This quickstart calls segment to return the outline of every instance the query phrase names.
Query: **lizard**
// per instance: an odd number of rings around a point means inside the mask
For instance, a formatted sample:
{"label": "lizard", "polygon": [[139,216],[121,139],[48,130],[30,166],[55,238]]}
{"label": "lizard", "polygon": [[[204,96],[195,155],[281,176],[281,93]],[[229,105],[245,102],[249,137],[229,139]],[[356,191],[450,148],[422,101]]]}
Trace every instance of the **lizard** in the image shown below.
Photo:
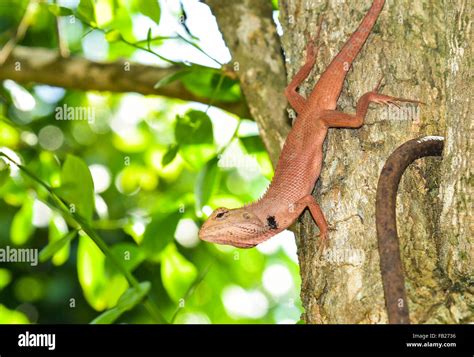
{"label": "lizard", "polygon": [[367,39],[384,5],[385,0],[374,0],[359,26],[322,74],[307,98],[299,94],[297,90],[300,84],[308,77],[314,66],[319,48],[315,43],[319,38],[323,20],[319,24],[316,36],[309,39],[306,48],[306,59],[304,64],[294,76],[285,90],[285,95],[297,116],[284,144],[270,185],[260,199],[243,207],[231,209],[220,207],[214,210],[200,228],[198,237],[204,241],[230,245],[240,248],[251,248],[290,227],[305,210],[309,210],[319,230],[319,236],[324,248],[328,238],[329,226],[320,206],[311,194],[322,170],[323,158],[323,145],[329,128],[359,128],[363,125],[370,103],[376,103],[388,105],[403,102],[422,103],[418,101],[379,94],[381,79],[374,90],[364,94],[357,102],[355,114],[347,114],[335,109],[348,71]]}

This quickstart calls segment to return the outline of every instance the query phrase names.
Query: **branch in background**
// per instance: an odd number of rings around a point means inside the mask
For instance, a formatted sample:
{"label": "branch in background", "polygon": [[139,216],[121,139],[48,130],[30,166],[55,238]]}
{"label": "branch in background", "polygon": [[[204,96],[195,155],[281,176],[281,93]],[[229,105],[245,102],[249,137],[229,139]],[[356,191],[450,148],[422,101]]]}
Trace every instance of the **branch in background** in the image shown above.
{"label": "branch in background", "polygon": [[[0,80],[10,79],[20,83],[28,83],[33,82],[71,89],[119,92],[135,92],[147,95],[158,95],[180,100],[200,102],[206,104],[210,104],[210,99],[199,97],[187,90],[181,82],[176,81],[154,90],[154,86],[157,82],[182,68],[173,66],[167,68],[131,63],[127,66],[125,61],[120,61],[109,63],[99,63],[80,57],[74,56],[66,58],[62,58],[57,51],[44,48],[16,46],[4,65],[0,67]],[[250,117],[245,101],[230,103],[215,100],[212,105],[242,117]]]}
{"label": "branch in background", "polygon": [[284,95],[284,89],[286,85],[286,75],[280,42],[272,16],[272,8],[271,1],[238,0],[234,1],[204,0],[216,17],[219,28],[232,55],[234,68],[239,78],[252,116],[259,125],[261,137],[268,151],[274,166],[278,159],[280,151],[290,127],[289,121],[286,110],[287,101]]}
{"label": "branch in background", "polygon": [[11,37],[8,42],[4,45],[0,51],[0,66],[4,64],[6,60],[13,50],[16,44],[24,37],[29,26],[32,20],[32,16],[34,12],[36,5],[36,1],[32,2],[28,2],[25,12],[19,25],[16,32],[15,36]]}

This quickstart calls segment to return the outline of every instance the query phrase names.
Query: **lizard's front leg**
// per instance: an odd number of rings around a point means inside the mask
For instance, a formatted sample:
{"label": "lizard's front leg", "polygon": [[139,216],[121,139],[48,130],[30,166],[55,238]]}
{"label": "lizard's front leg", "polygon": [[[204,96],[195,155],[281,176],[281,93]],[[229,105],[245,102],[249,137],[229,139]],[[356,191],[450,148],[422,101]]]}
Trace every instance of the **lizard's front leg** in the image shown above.
{"label": "lizard's front leg", "polygon": [[328,233],[329,227],[322,211],[319,205],[315,199],[312,195],[307,195],[296,202],[292,206],[293,210],[295,214],[295,219],[300,216],[303,211],[308,208],[315,222],[318,227],[320,232],[319,236],[321,237],[321,243],[323,247],[327,245]]}

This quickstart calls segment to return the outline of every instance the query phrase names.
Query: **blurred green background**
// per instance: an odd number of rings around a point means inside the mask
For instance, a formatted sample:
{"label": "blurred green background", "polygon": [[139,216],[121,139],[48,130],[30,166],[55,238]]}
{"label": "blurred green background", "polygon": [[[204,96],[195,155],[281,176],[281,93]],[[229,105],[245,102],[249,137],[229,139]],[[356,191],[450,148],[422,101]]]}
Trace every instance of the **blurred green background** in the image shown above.
{"label": "blurred green background", "polygon": [[[41,85],[22,85],[6,79],[0,87],[0,158],[0,248],[33,248],[40,252],[41,261],[35,267],[27,262],[0,262],[0,323],[296,323],[301,313],[299,269],[293,235],[287,231],[255,248],[246,250],[200,242],[197,236],[198,228],[214,208],[221,206],[233,208],[261,197],[273,174],[271,163],[258,135],[258,128],[252,120],[235,116],[211,106],[131,93],[84,92]],[[239,83],[222,75],[221,64],[230,61],[230,56],[207,6],[197,1],[110,0],[52,1],[0,0],[0,43],[3,47],[12,37],[28,12],[28,30],[18,45],[56,49],[58,32],[72,54],[96,61],[115,61],[119,59],[164,67],[171,62],[186,63],[185,70],[164,82],[179,80],[192,92],[202,97],[231,102],[242,101]],[[61,120],[59,116],[77,108],[83,110],[75,120]]]}

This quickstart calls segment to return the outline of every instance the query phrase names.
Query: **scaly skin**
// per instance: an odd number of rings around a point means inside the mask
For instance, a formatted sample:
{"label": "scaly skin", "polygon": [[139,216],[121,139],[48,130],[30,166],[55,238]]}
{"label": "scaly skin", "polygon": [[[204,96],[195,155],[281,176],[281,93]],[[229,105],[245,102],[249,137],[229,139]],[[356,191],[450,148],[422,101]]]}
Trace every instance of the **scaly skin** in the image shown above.
{"label": "scaly skin", "polygon": [[[321,209],[311,194],[322,168],[323,146],[329,127],[358,128],[362,126],[370,102],[389,104],[397,101],[418,102],[411,100],[386,96],[377,93],[380,82],[374,90],[363,95],[358,102],[355,115],[346,114],[335,110],[338,98],[341,92],[347,72],[371,31],[384,4],[384,0],[375,0],[359,27],[353,34],[319,79],[307,100],[295,90],[309,74],[315,63],[317,52],[311,39],[306,48],[306,62],[285,90],[289,102],[298,114],[296,121],[286,140],[278,162],[272,182],[263,197],[252,204],[237,209],[217,208],[199,230],[199,236],[202,240],[244,248],[250,248],[266,240],[287,228],[308,208],[320,231],[320,236],[325,244],[328,234],[328,225]],[[321,24],[315,37],[319,37]]]}

